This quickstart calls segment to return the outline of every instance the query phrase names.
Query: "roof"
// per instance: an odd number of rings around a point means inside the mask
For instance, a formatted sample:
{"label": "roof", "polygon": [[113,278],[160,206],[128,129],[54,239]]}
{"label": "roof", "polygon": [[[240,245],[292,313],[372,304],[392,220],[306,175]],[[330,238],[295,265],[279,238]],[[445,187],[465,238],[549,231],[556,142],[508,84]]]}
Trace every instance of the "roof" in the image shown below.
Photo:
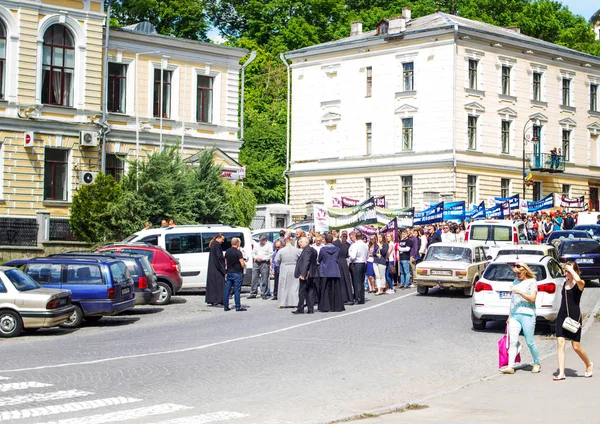
{"label": "roof", "polygon": [[520,254],[522,255],[503,255],[499,256],[494,259],[493,263],[508,263],[523,262],[527,264],[537,264],[542,263],[553,258],[547,255],[546,256],[532,255]]}
{"label": "roof", "polygon": [[439,242],[432,245],[430,246],[457,247],[468,248],[472,248],[486,245],[481,241],[468,241],[466,242]]}
{"label": "roof", "polygon": [[[435,13],[408,21],[406,25],[406,30],[400,34],[396,33],[377,35],[376,30],[366,32],[334,41],[320,44],[288,52],[286,55],[297,55],[336,46],[349,45],[371,40],[375,40],[379,39],[383,42],[390,38],[394,38],[400,35],[404,36],[428,31],[448,29],[453,29],[456,24],[459,30],[470,31],[492,36],[498,36],[534,46],[549,48],[554,50],[583,56],[598,61],[598,57],[575,50],[526,35],[517,32],[513,30],[440,12]],[[600,19],[600,10],[594,16],[598,15],[598,19]]]}

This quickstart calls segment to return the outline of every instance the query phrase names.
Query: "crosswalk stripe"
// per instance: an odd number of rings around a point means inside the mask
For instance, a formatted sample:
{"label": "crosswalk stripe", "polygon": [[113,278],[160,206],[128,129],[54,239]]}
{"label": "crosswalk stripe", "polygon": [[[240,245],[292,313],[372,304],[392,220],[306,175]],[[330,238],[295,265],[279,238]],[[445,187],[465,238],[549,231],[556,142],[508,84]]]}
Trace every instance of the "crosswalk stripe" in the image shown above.
{"label": "crosswalk stripe", "polygon": [[93,409],[110,406],[126,404],[141,401],[141,399],[122,397],[114,397],[102,399],[68,403],[60,405],[52,405],[45,407],[39,407],[27,409],[6,411],[0,412],[0,421],[13,420],[57,414],[71,412]]}
{"label": "crosswalk stripe", "polygon": [[10,383],[0,384],[0,392],[6,392],[14,390],[24,390],[30,388],[35,388],[48,387],[53,385],[49,384],[37,382],[19,382],[17,383]]}
{"label": "crosswalk stripe", "polygon": [[76,390],[63,390],[65,391],[60,391],[45,393],[38,393],[8,397],[0,397],[0,407],[13,406],[27,403],[51,401],[87,396],[93,394],[92,392],[88,392]]}
{"label": "crosswalk stripe", "polygon": [[116,412],[101,414],[78,418],[74,418],[62,419],[57,421],[47,422],[42,424],[101,424],[140,419],[140,418],[170,413],[190,409],[193,407],[174,404],[161,404],[152,406]]}
{"label": "crosswalk stripe", "polygon": [[220,421],[224,421],[232,419],[243,418],[249,416],[246,414],[238,413],[236,412],[221,411],[217,412],[204,414],[188,417],[178,418],[166,421],[161,422],[160,424],[206,424]]}

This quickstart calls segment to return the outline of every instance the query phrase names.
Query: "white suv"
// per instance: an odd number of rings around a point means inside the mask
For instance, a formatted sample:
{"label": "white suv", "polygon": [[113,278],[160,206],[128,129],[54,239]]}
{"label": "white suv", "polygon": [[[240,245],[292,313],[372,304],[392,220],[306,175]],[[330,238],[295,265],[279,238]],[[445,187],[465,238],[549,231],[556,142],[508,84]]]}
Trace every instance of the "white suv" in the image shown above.
{"label": "white suv", "polygon": [[525,225],[522,221],[502,220],[481,220],[470,223],[465,232],[465,241],[478,241],[484,244],[488,255],[495,257],[500,248],[509,245],[516,245],[522,242],[528,242]]}
{"label": "white suv", "polygon": [[519,262],[527,264],[536,275],[538,290],[536,301],[536,310],[537,320],[547,322],[553,332],[555,322],[561,302],[561,289],[564,278],[562,267],[555,259],[549,256],[525,255],[504,255],[497,258],[488,265],[482,276],[476,284],[471,304],[471,311],[473,330],[485,330],[486,322],[496,320],[505,321],[510,313],[511,297],[510,287],[516,276],[512,269],[515,263]]}

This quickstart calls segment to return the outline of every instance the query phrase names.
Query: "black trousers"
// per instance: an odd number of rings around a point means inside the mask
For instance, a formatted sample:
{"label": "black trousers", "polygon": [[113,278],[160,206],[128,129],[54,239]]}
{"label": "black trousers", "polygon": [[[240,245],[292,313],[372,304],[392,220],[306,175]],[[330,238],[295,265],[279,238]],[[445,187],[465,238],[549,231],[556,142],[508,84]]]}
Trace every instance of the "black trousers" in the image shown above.
{"label": "black trousers", "polygon": [[299,279],[299,297],[298,310],[303,312],[305,303],[309,312],[314,312],[314,305],[316,302],[316,290],[315,283],[313,278],[310,278],[306,280]]}
{"label": "black trousers", "polygon": [[274,267],[274,284],[273,297],[277,298],[278,293],[279,273],[279,266],[275,266],[277,267]]}
{"label": "black trousers", "polygon": [[364,283],[366,271],[366,263],[350,263],[350,273],[351,273],[354,292],[354,301],[360,304],[364,304],[365,302]]}

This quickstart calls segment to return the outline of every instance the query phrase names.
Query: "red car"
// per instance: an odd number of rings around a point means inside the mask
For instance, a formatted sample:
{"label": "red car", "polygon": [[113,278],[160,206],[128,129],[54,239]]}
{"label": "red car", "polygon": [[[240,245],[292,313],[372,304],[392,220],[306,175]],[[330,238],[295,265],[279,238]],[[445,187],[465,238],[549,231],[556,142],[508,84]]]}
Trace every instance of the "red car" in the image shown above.
{"label": "red car", "polygon": [[105,245],[95,250],[100,251],[107,251],[121,253],[132,253],[146,256],[154,269],[157,276],[157,282],[160,288],[160,295],[158,299],[154,304],[159,305],[165,305],[169,303],[171,296],[178,293],[182,286],[182,278],[180,272],[180,266],[178,260],[166,251],[160,247],[143,243],[114,243],[116,244]]}

